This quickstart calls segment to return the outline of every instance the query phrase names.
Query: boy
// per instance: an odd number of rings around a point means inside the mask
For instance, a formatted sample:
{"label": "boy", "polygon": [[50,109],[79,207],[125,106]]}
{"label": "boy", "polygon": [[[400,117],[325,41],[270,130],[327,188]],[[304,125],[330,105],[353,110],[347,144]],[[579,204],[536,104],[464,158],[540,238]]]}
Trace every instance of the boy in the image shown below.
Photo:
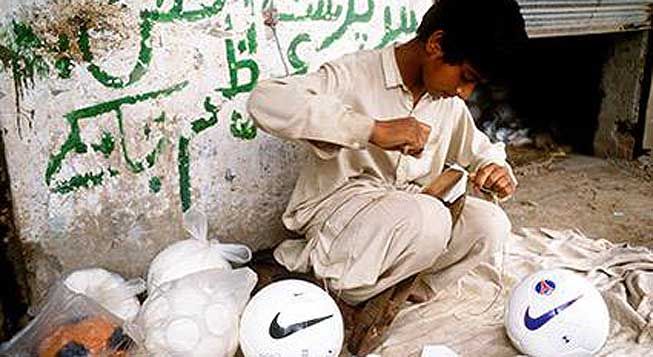
{"label": "boy", "polygon": [[474,186],[495,192],[501,198],[508,198],[515,190],[516,181],[507,163],[503,144],[493,144],[477,128],[463,100],[469,97],[477,83],[494,78],[509,65],[514,50],[527,39],[523,20],[515,0],[440,0],[426,12],[413,40],[395,47],[357,52],[325,64],[317,72],[304,76],[270,80],[260,83],[249,97],[248,112],[260,128],[274,135],[307,143],[315,154],[302,170],[283,218],[286,227],[303,235],[306,239],[285,241],[274,251],[275,259],[289,270],[305,272],[310,270],[349,304],[358,304],[370,299],[407,278],[419,274],[410,294],[413,301],[427,300],[482,262],[491,262],[501,242],[510,233],[510,221],[499,206],[475,197],[468,197],[457,223],[434,189],[446,163],[456,163],[469,169]]}

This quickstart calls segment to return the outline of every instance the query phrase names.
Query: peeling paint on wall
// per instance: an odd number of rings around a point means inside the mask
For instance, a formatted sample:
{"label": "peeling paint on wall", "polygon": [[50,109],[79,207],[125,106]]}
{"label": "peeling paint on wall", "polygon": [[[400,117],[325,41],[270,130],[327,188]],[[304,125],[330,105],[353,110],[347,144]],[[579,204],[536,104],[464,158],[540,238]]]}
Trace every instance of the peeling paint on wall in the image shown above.
{"label": "peeling paint on wall", "polygon": [[13,79],[14,103],[16,114],[16,123],[18,136],[22,136],[22,127],[20,113],[21,99],[24,95],[25,90],[34,86],[36,79],[47,77],[50,71],[50,68],[42,53],[43,47],[43,43],[36,35],[30,26],[14,21],[13,21],[6,27],[0,30],[0,57],[2,64],[2,69],[11,73],[12,81]]}
{"label": "peeling paint on wall", "polygon": [[93,33],[92,44],[95,56],[102,57],[109,55],[110,51],[120,48],[129,38],[135,35],[133,29],[137,27],[137,19],[125,5],[105,0],[49,0],[48,6],[32,8],[23,15],[23,23],[29,23],[48,50],[57,60],[65,58],[72,62],[82,63],[85,55],[79,46],[78,41],[82,29]]}

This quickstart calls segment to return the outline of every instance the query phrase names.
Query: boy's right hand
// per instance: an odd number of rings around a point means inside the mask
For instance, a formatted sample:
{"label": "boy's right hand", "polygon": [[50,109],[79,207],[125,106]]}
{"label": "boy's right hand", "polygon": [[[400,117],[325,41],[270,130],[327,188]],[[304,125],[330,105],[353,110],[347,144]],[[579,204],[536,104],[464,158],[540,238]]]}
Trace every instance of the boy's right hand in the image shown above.
{"label": "boy's right hand", "polygon": [[385,150],[395,150],[415,157],[419,157],[423,151],[431,130],[429,125],[422,123],[413,117],[407,117],[382,121],[376,120],[369,142]]}

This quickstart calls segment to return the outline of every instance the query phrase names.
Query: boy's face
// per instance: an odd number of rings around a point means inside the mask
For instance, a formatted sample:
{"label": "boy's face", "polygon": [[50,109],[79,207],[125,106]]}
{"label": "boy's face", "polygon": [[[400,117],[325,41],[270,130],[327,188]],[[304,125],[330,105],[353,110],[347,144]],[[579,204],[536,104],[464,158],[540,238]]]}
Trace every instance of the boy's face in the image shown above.
{"label": "boy's face", "polygon": [[445,98],[458,96],[465,100],[469,98],[474,89],[475,85],[480,81],[480,75],[471,65],[465,62],[458,64],[445,63],[444,54],[440,45],[440,41],[442,40],[443,32],[439,30],[433,33],[429,38],[425,44],[426,57],[422,67],[422,80],[428,93],[435,98]]}
{"label": "boy's face", "polygon": [[433,98],[446,98],[458,96],[465,100],[469,98],[479,80],[479,75],[468,63],[456,64],[448,64],[441,60],[428,60],[423,67],[423,71],[422,75],[426,90]]}

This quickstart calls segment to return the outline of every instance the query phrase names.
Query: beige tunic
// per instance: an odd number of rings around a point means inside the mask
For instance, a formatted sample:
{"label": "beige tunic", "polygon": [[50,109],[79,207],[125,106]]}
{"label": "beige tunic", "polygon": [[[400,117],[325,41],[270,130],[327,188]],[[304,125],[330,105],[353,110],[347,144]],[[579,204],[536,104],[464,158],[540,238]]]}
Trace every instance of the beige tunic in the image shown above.
{"label": "beige tunic", "polygon": [[[445,252],[451,234],[449,213],[438,201],[425,199],[417,193],[443,171],[445,163],[454,162],[473,171],[492,162],[508,167],[503,144],[492,144],[486,136],[476,128],[464,101],[458,98],[436,99],[426,94],[413,107],[413,96],[402,82],[392,46],[384,49],[358,52],[324,64],[315,74],[262,81],[251,94],[248,104],[249,113],[260,128],[276,136],[307,143],[315,154],[303,168],[283,218],[286,228],[306,235],[307,241],[285,242],[274,255],[291,270],[306,270],[312,266],[318,276],[328,279],[334,288],[353,293],[348,297],[353,301],[363,300],[405,275],[432,265],[435,259]],[[423,154],[419,159],[392,151],[386,151],[368,143],[375,120],[386,120],[410,116],[432,127]],[[388,210],[410,211],[413,206],[420,207],[418,216],[432,222],[429,229],[401,233],[393,227],[403,223],[400,212],[394,214]],[[419,258],[420,263],[399,267],[394,260],[413,260],[401,246],[409,246],[426,235],[428,258]],[[347,226],[336,232],[329,228],[331,218]],[[365,222],[342,237],[342,229],[350,229],[351,220]],[[376,240],[391,242],[371,249],[373,242],[368,239],[372,235],[377,236]],[[362,259],[360,254],[354,254],[356,249],[369,253],[369,260]],[[409,243],[396,245],[390,243],[406,236]],[[463,212],[468,222],[472,220],[470,212]],[[389,276],[385,285],[378,282]],[[349,252],[339,256],[337,250]],[[387,249],[400,249],[391,254]],[[365,269],[374,265],[379,269]],[[378,225],[387,227],[379,231]],[[474,239],[462,237],[466,242]],[[472,204],[477,207],[490,205]]]}

